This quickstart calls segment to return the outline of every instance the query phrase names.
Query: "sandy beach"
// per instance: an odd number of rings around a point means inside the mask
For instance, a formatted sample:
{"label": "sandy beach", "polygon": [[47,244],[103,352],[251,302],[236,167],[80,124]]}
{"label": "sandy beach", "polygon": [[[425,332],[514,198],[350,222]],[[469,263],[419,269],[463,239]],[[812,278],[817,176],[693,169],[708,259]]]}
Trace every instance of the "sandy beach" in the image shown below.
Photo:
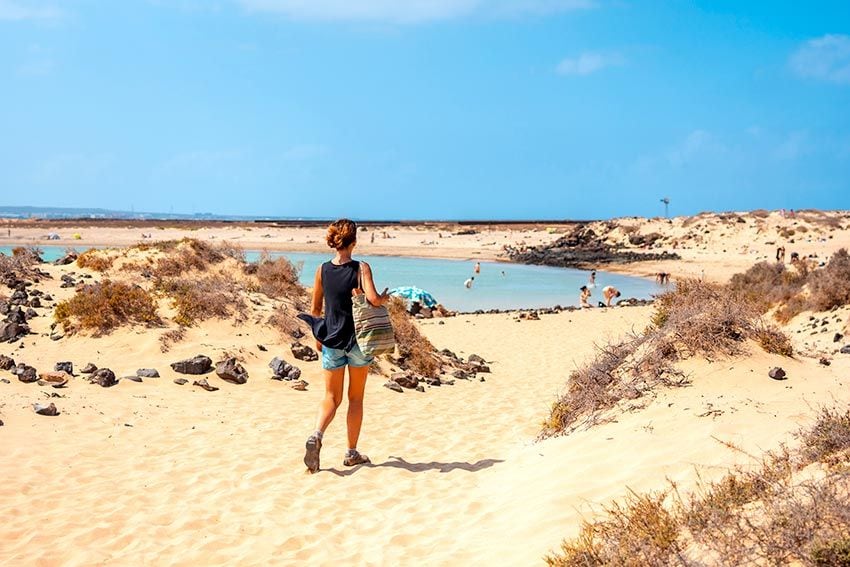
{"label": "sandy beach", "polygon": [[[0,388],[0,458],[7,481],[0,485],[0,563],[12,565],[275,564],[451,565],[456,564],[536,565],[605,505],[629,492],[661,489],[670,478],[684,491],[754,459],[727,446],[728,442],[755,456],[790,441],[792,432],[811,421],[820,406],[850,403],[850,355],[838,353],[832,335],[846,332],[850,307],[833,310],[813,331],[809,312],[800,313],[784,327],[799,354],[794,359],[766,353],[749,343],[745,357],[692,358],[679,364],[692,383],[687,388],[661,389],[612,413],[606,423],[535,442],[554,399],[564,390],[569,373],[593,358],[597,346],[648,326],[652,306],[573,311],[541,315],[539,320],[520,319],[517,314],[472,315],[417,321],[420,331],[439,349],[483,356],[493,372],[447,385],[398,393],[384,387],[386,376],[369,377],[361,447],[374,464],[351,469],[342,466],[345,421],[338,416],[325,437],[320,473],[307,475],[302,462],[304,437],[310,432],[322,391],[320,362],[294,361],[287,338],[264,322],[282,304],[252,293],[249,312],[238,324],[226,318],[202,321],[163,354],[159,337],[170,328],[122,327],[98,338],[84,331],[51,341],[51,308],[30,319],[32,333],[15,342],[0,344],[0,353],[47,372],[59,361],[73,361],[76,375],[64,389],[23,383],[5,370]],[[689,247],[676,246],[684,258],[668,270],[684,276],[705,268],[707,277],[722,279],[772,253],[775,226],[756,236],[749,227]],[[250,375],[247,384],[235,385],[207,374],[217,392],[176,384],[169,363],[199,354],[218,360],[236,355]],[[496,236],[538,244],[552,243],[559,234],[536,229],[529,232],[494,231],[459,237],[423,250],[447,257],[500,257]],[[281,229],[263,241],[241,228],[197,229],[192,238],[236,242],[247,248],[304,249],[298,239],[320,241],[320,229]],[[120,379],[142,368],[157,368],[161,376],[138,383],[124,379],[109,389],[87,383],[79,371],[88,362],[111,368]],[[813,227],[793,249],[822,256],[848,243],[848,229],[818,232]],[[401,253],[435,234],[417,229],[391,228],[389,243],[363,244],[363,253]],[[81,244],[135,244],[141,229],[57,228],[63,234],[81,231]],[[52,276],[36,285],[59,301],[73,296],[75,288],[60,288],[62,274],[104,276],[72,265],[40,267]],[[297,364],[309,386],[303,393],[273,379],[268,363],[275,355]],[[43,228],[14,227],[12,241],[36,243]],[[608,268],[644,276],[668,266],[636,264]],[[31,404],[54,402],[61,413],[53,418],[35,414]],[[777,365],[786,369],[788,380],[771,380],[766,372]],[[186,232],[150,231],[159,239],[183,237]],[[646,233],[659,230],[667,221],[646,221]],[[819,364],[820,356],[830,356],[831,366]],[[174,316],[163,302],[164,317]]]}

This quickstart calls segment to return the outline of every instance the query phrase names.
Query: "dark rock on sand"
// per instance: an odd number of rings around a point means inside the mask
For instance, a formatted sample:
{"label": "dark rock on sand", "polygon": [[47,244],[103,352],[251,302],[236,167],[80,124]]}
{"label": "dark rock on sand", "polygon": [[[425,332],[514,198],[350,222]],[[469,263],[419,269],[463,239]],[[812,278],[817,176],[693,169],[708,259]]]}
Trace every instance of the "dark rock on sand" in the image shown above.
{"label": "dark rock on sand", "polygon": [[208,357],[204,355],[197,355],[196,357],[179,361],[171,364],[171,368],[176,372],[184,374],[197,375],[204,374],[210,371],[212,364],[212,360]]}
{"label": "dark rock on sand", "polygon": [[435,378],[426,378],[425,382],[430,386],[437,387],[442,385],[442,384],[441,380],[437,377],[433,377]]}
{"label": "dark rock on sand", "polygon": [[67,265],[72,263],[77,260],[77,253],[69,252],[64,256],[58,259],[53,262],[54,265]]}
{"label": "dark rock on sand", "polygon": [[44,405],[36,402],[33,406],[35,413],[46,416],[58,416],[59,412],[57,408],[53,402],[48,405]]}
{"label": "dark rock on sand", "polygon": [[159,378],[160,376],[159,372],[155,369],[151,368],[144,368],[136,370],[136,376],[147,378]]}
{"label": "dark rock on sand", "polygon": [[26,314],[27,319],[30,319],[38,317],[38,313],[31,307],[29,307],[26,312],[25,314]]}
{"label": "dark rock on sand", "polygon": [[419,384],[418,379],[414,376],[406,372],[398,372],[391,375],[391,380],[395,382],[401,386],[405,388],[411,389],[415,389]]}
{"label": "dark rock on sand", "polygon": [[93,384],[97,384],[103,387],[109,387],[114,386],[117,382],[114,372],[107,368],[100,368],[91,377],[90,379]]}
{"label": "dark rock on sand", "polygon": [[840,353],[845,354],[850,354],[850,345],[845,345],[840,349]]}
{"label": "dark rock on sand", "polygon": [[4,323],[0,323],[0,342],[12,342],[24,336],[29,333],[29,327],[25,324],[13,322],[6,322]]}
{"label": "dark rock on sand", "polygon": [[306,391],[308,386],[307,382],[303,380],[294,380],[291,385],[292,389],[299,391]]}
{"label": "dark rock on sand", "polygon": [[273,372],[273,379],[280,380],[298,380],[301,376],[301,370],[278,357],[274,357],[269,365]]}
{"label": "dark rock on sand", "polygon": [[418,385],[415,389],[416,391],[421,392],[425,392],[425,390],[424,386],[420,385]]}
{"label": "dark rock on sand", "polygon": [[394,381],[390,380],[384,384],[384,387],[396,392],[403,393],[403,389],[399,384]]}
{"label": "dark rock on sand", "polygon": [[260,351],[265,352],[268,350],[264,345],[258,344],[257,343],[257,347]]}
{"label": "dark rock on sand", "polygon": [[768,373],[769,377],[775,380],[786,380],[786,372],[780,367],[773,367]]}
{"label": "dark rock on sand", "polygon": [[57,362],[54,366],[54,371],[60,371],[65,372],[70,375],[73,375],[73,363],[68,361],[63,362]]}
{"label": "dark rock on sand", "polygon": [[248,374],[242,365],[238,363],[236,358],[231,357],[219,362],[216,367],[216,373],[221,379],[234,384],[245,384],[248,379]]}
{"label": "dark rock on sand", "polygon": [[318,360],[318,354],[310,347],[299,342],[296,342],[291,345],[291,350],[293,355],[296,359],[309,362]]}
{"label": "dark rock on sand", "polygon": [[820,364],[824,366],[829,366],[831,365],[831,361],[827,358],[825,357],[821,357],[819,361]]}
{"label": "dark rock on sand", "polygon": [[202,380],[192,382],[194,386],[198,386],[209,392],[216,391],[220,389],[215,386],[210,385],[206,379],[200,379]]}
{"label": "dark rock on sand", "polygon": [[129,375],[122,378],[122,379],[131,381],[139,383],[143,383],[143,379],[141,376],[135,375]]}
{"label": "dark rock on sand", "polygon": [[91,363],[87,363],[85,367],[80,371],[85,374],[90,374],[95,372],[98,370],[97,366]]}
{"label": "dark rock on sand", "polygon": [[17,367],[12,372],[16,374],[19,380],[24,383],[32,383],[38,381],[37,371],[34,367],[21,363],[19,363]]}
{"label": "dark rock on sand", "polygon": [[486,364],[486,362],[483,358],[476,354],[471,354],[468,358],[468,362],[471,364],[482,365]]}
{"label": "dark rock on sand", "polygon": [[11,370],[15,366],[15,362],[12,358],[5,355],[0,355],[0,370]]}
{"label": "dark rock on sand", "polygon": [[177,378],[173,380],[174,383],[178,385],[184,385],[189,382],[188,381],[188,380],[184,378]]}
{"label": "dark rock on sand", "polygon": [[834,337],[833,338],[833,342],[836,343],[842,340],[843,339],[843,335],[840,333],[835,333]]}

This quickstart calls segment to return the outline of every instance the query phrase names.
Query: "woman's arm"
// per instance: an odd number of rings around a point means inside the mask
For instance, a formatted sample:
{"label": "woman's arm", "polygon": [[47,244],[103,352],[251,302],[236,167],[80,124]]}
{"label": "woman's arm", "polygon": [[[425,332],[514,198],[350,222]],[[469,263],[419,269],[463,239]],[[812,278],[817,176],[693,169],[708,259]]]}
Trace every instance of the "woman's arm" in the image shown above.
{"label": "woman's arm", "polygon": [[368,263],[364,262],[360,262],[360,267],[362,274],[364,292],[368,301],[374,306],[381,306],[389,300],[389,295],[386,288],[384,290],[380,295],[378,294],[375,286],[371,269]]}
{"label": "woman's arm", "polygon": [[314,280],[311,313],[315,318],[321,316],[323,305],[323,300],[324,298],[321,274],[321,266],[319,266],[316,271]]}

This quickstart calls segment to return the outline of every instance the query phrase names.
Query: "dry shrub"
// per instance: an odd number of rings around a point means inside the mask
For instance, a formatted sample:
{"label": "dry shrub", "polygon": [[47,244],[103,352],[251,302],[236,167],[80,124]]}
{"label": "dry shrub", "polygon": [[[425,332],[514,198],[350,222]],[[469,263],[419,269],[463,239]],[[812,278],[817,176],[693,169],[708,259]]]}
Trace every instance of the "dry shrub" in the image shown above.
{"label": "dry shrub", "polygon": [[185,327],[181,326],[176,329],[170,330],[162,334],[159,339],[161,352],[165,353],[169,351],[172,345],[183,340],[185,336]]}
{"label": "dry shrub", "polygon": [[779,230],[779,236],[784,239],[788,239],[792,237],[796,234],[796,230],[793,228],[784,227]]}
{"label": "dry shrub", "polygon": [[256,265],[256,270],[254,274],[258,282],[257,291],[273,298],[288,298],[303,301],[305,294],[305,290],[299,281],[300,270],[284,257],[272,258],[268,253],[264,251]]}
{"label": "dry shrub", "polygon": [[269,325],[279,330],[282,334],[296,338],[303,336],[300,331],[300,324],[298,319],[285,311],[284,309],[278,309],[269,317],[268,322]]}
{"label": "dry shrub", "polygon": [[800,265],[803,270],[788,270],[783,264],[771,262],[761,262],[756,264],[743,273],[735,274],[731,279],[728,285],[729,289],[750,301],[763,313],[769,310],[772,306],[789,301],[793,297],[799,294],[806,282],[808,274],[804,264]]}
{"label": "dry shrub", "polygon": [[80,289],[69,299],[57,304],[54,314],[56,321],[62,324],[67,331],[75,329],[94,329],[100,335],[125,324],[140,324],[153,325],[161,323],[153,296],[141,287],[121,282],[105,281],[87,285]]}
{"label": "dry shrub", "polygon": [[435,377],[440,369],[440,363],[435,354],[435,349],[428,339],[422,335],[407,311],[406,302],[394,296],[387,305],[396,340],[396,346],[401,359],[403,359],[402,366],[426,377]]}
{"label": "dry shrub", "polygon": [[716,482],[701,483],[694,492],[683,496],[676,490],[668,494],[629,494],[623,503],[607,507],[597,520],[584,522],[577,537],[563,542],[560,553],[545,558],[549,565],[569,566],[636,565],[773,565],[846,566],[850,560],[850,471],[846,467],[819,475],[805,474],[806,480],[795,479],[795,472],[814,463],[827,463],[844,450],[850,429],[850,414],[824,409],[815,425],[801,434],[802,446],[792,452],[784,447],[780,451],[766,454],[760,466],[749,470],[735,469]]}
{"label": "dry shrub", "polygon": [[196,278],[169,278],[156,280],[154,285],[157,290],[170,298],[173,306],[177,313],[173,320],[181,326],[192,326],[201,321],[213,318],[227,318],[234,314],[245,315],[246,305],[241,295],[241,289],[231,281],[221,276],[208,276]]}
{"label": "dry shrub", "polygon": [[631,492],[622,504],[616,503],[604,510],[604,518],[593,523],[583,522],[580,535],[576,539],[564,541],[561,547],[561,555],[551,555],[544,558],[548,565],[560,567],[577,567],[610,565],[642,567],[648,565],[666,565],[674,563],[674,559],[682,557],[683,545],[677,518],[664,507],[665,493],[641,495]]}
{"label": "dry shrub", "polygon": [[651,327],[642,335],[629,337],[621,342],[598,347],[595,359],[573,372],[568,379],[566,392],[553,403],[540,435],[545,437],[565,432],[582,418],[593,424],[600,411],[609,410],[622,400],[642,398],[659,386],[683,386],[689,383],[682,373],[673,367],[673,362],[694,356],[712,357],[737,355],[745,352],[747,339],[757,341],[766,351],[791,356],[794,351],[787,336],[778,329],[764,324],[754,306],[740,295],[718,285],[695,280],[679,280],[675,289],[656,298]]}
{"label": "dry shrub", "polygon": [[176,277],[192,270],[205,271],[210,265],[219,264],[228,258],[232,258],[244,264],[244,254],[242,250],[226,242],[219,244],[213,244],[193,238],[185,238],[179,241],[167,241],[136,246],[138,250],[154,249],[166,253],[164,257],[159,258],[153,271],[154,275],[164,278],[169,277]]}
{"label": "dry shrub", "polygon": [[842,413],[833,408],[822,408],[815,423],[810,429],[799,432],[798,437],[802,445],[801,453],[806,463],[817,462],[824,462],[833,465],[837,459],[848,457],[847,453],[850,448],[850,410]]}
{"label": "dry shrub", "polygon": [[809,305],[813,311],[824,311],[850,303],[850,255],[843,247],[835,253],[824,268],[812,272],[809,276]]}
{"label": "dry shrub", "polygon": [[40,250],[36,248],[29,248],[17,247],[12,250],[11,257],[0,253],[0,278],[30,277],[35,275],[37,270],[35,266],[42,262],[40,255]]}
{"label": "dry shrub", "polygon": [[750,215],[757,218],[766,218],[770,216],[770,212],[764,209],[757,209],[750,212]]}
{"label": "dry shrub", "polygon": [[112,267],[114,259],[109,253],[96,249],[89,249],[80,254],[77,258],[76,263],[79,268],[86,268],[103,273]]}

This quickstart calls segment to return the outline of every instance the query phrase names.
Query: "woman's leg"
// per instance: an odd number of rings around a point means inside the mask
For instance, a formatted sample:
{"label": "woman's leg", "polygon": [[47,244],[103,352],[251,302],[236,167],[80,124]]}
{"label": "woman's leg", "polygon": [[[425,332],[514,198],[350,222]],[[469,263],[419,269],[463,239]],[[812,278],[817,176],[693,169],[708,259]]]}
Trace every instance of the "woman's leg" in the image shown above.
{"label": "woman's leg", "polygon": [[348,445],[348,449],[356,449],[360,433],[363,415],[363,401],[364,397],[366,380],[368,372],[368,366],[358,367],[349,366],[348,408],[347,419]]}
{"label": "woman's leg", "polygon": [[316,429],[324,433],[327,428],[335,416],[336,411],[342,400],[345,367],[324,371],[325,391],[319,410],[316,425]]}

